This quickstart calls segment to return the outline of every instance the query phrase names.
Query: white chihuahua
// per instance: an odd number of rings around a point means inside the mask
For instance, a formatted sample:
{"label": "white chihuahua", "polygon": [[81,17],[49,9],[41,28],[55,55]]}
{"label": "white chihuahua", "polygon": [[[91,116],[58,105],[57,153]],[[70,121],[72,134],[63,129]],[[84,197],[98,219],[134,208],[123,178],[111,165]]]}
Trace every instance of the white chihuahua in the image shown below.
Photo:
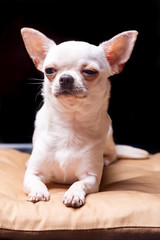
{"label": "white chihuahua", "polygon": [[48,190],[45,184],[50,181],[66,184],[72,184],[68,190],[64,195],[63,202],[66,206],[79,207],[85,203],[85,198],[86,194],[98,192],[101,179],[104,162],[107,165],[119,158],[148,158],[148,152],[136,148],[124,146],[115,146],[112,136],[112,131],[111,120],[107,112],[110,94],[110,84],[108,77],[114,74],[121,72],[125,64],[129,58],[133,49],[138,33],[135,31],[130,31],[124,32],[97,46],[85,42],[73,41],[64,42],[58,45],[54,42],[38,31],[30,28],[23,28],[21,31],[26,48],[37,69],[44,73],[44,81],[43,90],[44,104],[37,114],[33,139],[33,151],[30,157],[24,179],[24,186],[28,196],[27,200],[32,202],[43,201],[48,201],[50,197]]}

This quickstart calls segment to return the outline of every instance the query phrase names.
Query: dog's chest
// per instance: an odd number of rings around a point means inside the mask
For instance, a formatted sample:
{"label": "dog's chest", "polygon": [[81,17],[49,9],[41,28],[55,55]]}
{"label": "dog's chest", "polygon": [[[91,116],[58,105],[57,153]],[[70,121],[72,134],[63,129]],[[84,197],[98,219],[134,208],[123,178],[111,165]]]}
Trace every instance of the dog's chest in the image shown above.
{"label": "dog's chest", "polygon": [[43,175],[45,175],[45,177],[58,183],[71,183],[77,180],[79,174],[82,170],[85,158],[85,154],[88,150],[86,146],[85,145],[85,140],[80,134],[70,131],[66,129],[62,129],[64,130],[58,134],[58,130],[49,136],[51,137],[47,138],[50,139],[49,147],[47,155],[47,163],[45,163],[45,167],[43,171]]}
{"label": "dog's chest", "polygon": [[[53,118],[44,118],[45,113],[43,109],[38,116],[37,128],[36,128],[34,141],[40,141],[42,149],[44,156],[39,169],[40,174],[47,180],[51,180],[58,183],[73,183],[88,172],[90,172],[92,167],[95,156],[99,152],[99,148],[103,148],[102,144],[100,144],[98,139],[101,139],[97,135],[97,131],[87,122],[81,121],[76,117],[68,120],[65,116],[60,118],[55,113]],[[41,129],[45,129],[42,133]],[[103,154],[103,150],[101,149]]]}

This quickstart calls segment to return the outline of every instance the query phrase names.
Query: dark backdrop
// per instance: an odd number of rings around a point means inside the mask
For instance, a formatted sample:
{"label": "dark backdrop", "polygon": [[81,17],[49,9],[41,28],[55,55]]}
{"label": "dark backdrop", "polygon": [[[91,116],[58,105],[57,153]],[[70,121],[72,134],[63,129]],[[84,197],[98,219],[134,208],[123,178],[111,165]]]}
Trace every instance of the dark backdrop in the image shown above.
{"label": "dark backdrop", "polygon": [[43,79],[43,75],[36,70],[24,47],[20,34],[20,29],[25,26],[34,28],[40,30],[49,37],[54,39],[58,43],[67,40],[78,40],[87,41],[93,44],[98,44],[123,31],[130,30],[137,30],[139,34],[132,56],[121,74],[111,77],[112,89],[109,112],[113,121],[114,136],[117,143],[141,146],[152,151],[160,150],[160,116],[159,112],[160,98],[160,89],[159,85],[160,77],[160,0],[136,1],[105,1],[59,1],[49,0],[16,1],[0,0],[0,103],[0,142],[31,142],[35,113],[41,105],[42,100],[40,94],[41,81],[35,79]]}

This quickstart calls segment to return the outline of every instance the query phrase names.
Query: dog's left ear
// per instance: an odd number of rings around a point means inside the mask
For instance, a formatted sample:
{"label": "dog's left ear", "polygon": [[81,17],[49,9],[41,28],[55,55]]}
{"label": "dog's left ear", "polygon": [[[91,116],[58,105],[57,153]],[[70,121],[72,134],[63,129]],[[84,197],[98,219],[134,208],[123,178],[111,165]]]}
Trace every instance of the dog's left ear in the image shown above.
{"label": "dog's left ear", "polygon": [[108,41],[104,42],[101,44],[100,45],[104,50],[106,58],[108,61],[110,65],[111,69],[111,75],[120,73],[122,71],[125,64],[128,60],[129,59],[133,49],[138,33],[137,31],[127,31],[117,35]]}
{"label": "dog's left ear", "polygon": [[50,48],[54,45],[55,45],[54,41],[51,40],[45,36],[45,35],[38,31],[34,29],[30,28],[22,28],[21,31],[22,37],[24,41],[25,46],[29,54],[38,70],[43,71],[43,63],[46,56]]}

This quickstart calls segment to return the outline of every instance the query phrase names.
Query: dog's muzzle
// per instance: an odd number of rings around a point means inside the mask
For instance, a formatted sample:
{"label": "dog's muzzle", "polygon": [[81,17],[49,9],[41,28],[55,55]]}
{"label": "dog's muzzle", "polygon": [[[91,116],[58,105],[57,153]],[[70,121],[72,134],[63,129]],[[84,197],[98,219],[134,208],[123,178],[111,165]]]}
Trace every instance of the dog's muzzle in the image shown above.
{"label": "dog's muzzle", "polygon": [[78,97],[83,98],[81,97],[86,97],[86,91],[81,86],[81,88],[76,86],[74,78],[69,74],[63,74],[59,79],[59,87],[56,92],[55,95],[56,97],[63,96],[74,97]]}

